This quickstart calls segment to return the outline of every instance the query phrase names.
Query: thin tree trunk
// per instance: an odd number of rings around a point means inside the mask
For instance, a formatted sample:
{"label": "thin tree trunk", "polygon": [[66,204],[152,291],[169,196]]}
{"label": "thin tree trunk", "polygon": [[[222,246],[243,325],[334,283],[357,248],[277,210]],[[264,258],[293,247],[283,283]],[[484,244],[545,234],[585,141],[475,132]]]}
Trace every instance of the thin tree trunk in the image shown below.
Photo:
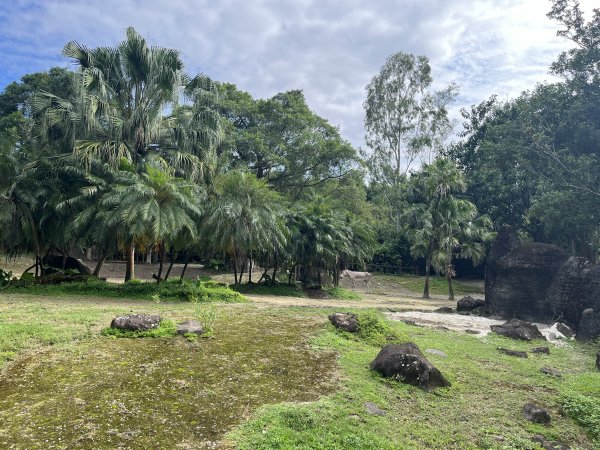
{"label": "thin tree trunk", "polygon": [[156,278],[157,280],[157,284],[161,283],[161,278],[165,259],[166,255],[166,248],[164,242],[160,244],[159,245],[159,253],[160,251],[159,258],[159,270],[158,274]]}
{"label": "thin tree trunk", "polygon": [[288,278],[288,285],[292,285],[291,280],[293,275],[295,271],[295,266],[293,266],[289,273]]}
{"label": "thin tree trunk", "polygon": [[278,261],[276,257],[275,259],[275,264],[271,281],[271,284],[275,284],[276,282],[276,276],[278,268]]}
{"label": "thin tree trunk", "polygon": [[429,290],[430,276],[431,257],[427,255],[426,259],[425,276],[425,281],[423,294],[423,298],[428,299],[430,298]]}
{"label": "thin tree trunk", "polygon": [[253,266],[252,253],[250,253],[249,262],[248,280],[248,284],[252,284],[252,274]]}
{"label": "thin tree trunk", "polygon": [[186,254],[185,262],[182,271],[180,278],[180,282],[182,282],[190,260],[191,254],[191,253],[189,250]]}
{"label": "thin tree trunk", "polygon": [[106,251],[102,251],[102,252],[99,256],[97,263],[93,272],[93,276],[95,277],[99,277],[100,271],[102,267],[102,266],[106,259],[108,255],[108,251],[104,250]]}
{"label": "thin tree trunk", "polygon": [[237,262],[234,258],[233,266],[234,272],[234,284],[238,284],[237,266]]}
{"label": "thin tree trunk", "polygon": [[126,245],[126,263],[125,282],[132,280],[135,276],[135,248],[132,242]]}
{"label": "thin tree trunk", "polygon": [[167,272],[165,276],[164,281],[167,281],[171,272],[172,268],[177,257],[177,253],[175,252],[173,252],[169,266]]}
{"label": "thin tree trunk", "polygon": [[447,276],[449,292],[449,300],[451,300],[453,301],[455,297],[454,296],[452,281],[452,277],[451,274],[448,274]]}
{"label": "thin tree trunk", "polygon": [[241,266],[239,276],[239,284],[242,284],[243,279],[243,275],[246,269],[246,260],[244,260]]}

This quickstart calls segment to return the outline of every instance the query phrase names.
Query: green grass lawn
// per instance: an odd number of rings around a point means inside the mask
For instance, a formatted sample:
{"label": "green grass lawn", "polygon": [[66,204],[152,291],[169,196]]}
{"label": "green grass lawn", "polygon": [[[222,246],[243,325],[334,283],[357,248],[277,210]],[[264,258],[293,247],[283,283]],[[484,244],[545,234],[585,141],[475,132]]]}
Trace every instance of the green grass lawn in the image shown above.
{"label": "green grass lawn", "polygon": [[[0,448],[60,448],[89,447],[216,448],[229,447],[253,449],[369,449],[474,448],[515,449],[539,448],[530,439],[537,434],[569,444],[572,448],[591,449],[600,445],[600,374],[594,367],[596,347],[572,342],[563,348],[551,346],[551,355],[533,355],[523,360],[498,353],[497,346],[526,351],[539,343],[518,342],[491,335],[485,338],[385,321],[373,311],[358,311],[363,328],[358,336],[339,332],[326,322],[331,309],[311,308],[271,308],[249,304],[214,304],[218,311],[213,337],[190,342],[182,337],[131,339],[101,335],[113,316],[135,312],[156,313],[175,322],[193,318],[196,305],[185,302],[154,302],[94,297],[50,297],[1,293],[0,298],[0,367]],[[430,393],[380,377],[368,368],[388,336],[397,341],[413,340],[423,351],[429,347],[444,351],[448,358],[425,353],[453,385]],[[549,409],[553,420],[549,427],[529,423],[521,417],[522,405],[532,400]],[[369,415],[363,403],[371,401],[387,412],[385,416]],[[564,377],[554,378],[538,372],[544,366],[560,369]]]}
{"label": "green grass lawn", "polygon": [[[412,275],[391,275],[375,274],[373,280],[373,284],[381,283],[392,286],[396,285],[401,286],[411,291],[415,294],[420,295],[423,293],[425,277]],[[430,279],[430,294],[437,295],[448,295],[448,284],[445,277],[432,276]],[[474,286],[464,284],[458,281],[453,280],[453,288],[456,297],[476,293],[483,293],[483,291]]]}

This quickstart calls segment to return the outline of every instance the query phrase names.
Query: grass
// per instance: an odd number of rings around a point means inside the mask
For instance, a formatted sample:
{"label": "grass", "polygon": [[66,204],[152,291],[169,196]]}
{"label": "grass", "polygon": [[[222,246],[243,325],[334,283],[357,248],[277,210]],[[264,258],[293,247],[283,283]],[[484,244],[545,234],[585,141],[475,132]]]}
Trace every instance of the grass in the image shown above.
{"label": "grass", "polygon": [[268,295],[304,298],[306,296],[302,288],[296,285],[290,285],[286,283],[268,284],[264,284],[247,284],[231,285],[232,289],[243,294]]}
{"label": "grass", "polygon": [[[412,275],[388,275],[376,274],[373,279],[372,284],[383,283],[401,286],[412,291],[416,294],[420,295],[423,293],[425,277]],[[429,286],[430,294],[439,295],[448,295],[448,285],[445,277],[431,276]],[[483,291],[475,286],[464,284],[458,281],[453,281],[453,287],[455,295],[459,296],[476,293],[483,293]]]}
{"label": "grass", "polygon": [[[34,448],[115,447],[216,448],[228,446],[244,449],[413,449],[430,448],[459,449],[539,449],[531,440],[536,433],[580,449],[598,448],[598,399],[600,395],[600,375],[595,367],[595,349],[572,341],[564,348],[552,346],[550,355],[532,354],[526,360],[497,353],[497,346],[526,351],[542,343],[519,342],[493,335],[484,338],[387,321],[377,310],[357,310],[361,331],[356,335],[334,329],[325,318],[333,309],[268,308],[245,304],[205,304],[200,307],[217,308],[213,338],[189,341],[181,337],[158,337],[154,339],[115,339],[100,334],[114,316],[135,312],[153,313],[175,322],[196,317],[196,305],[185,302],[157,303],[95,297],[41,297],[3,293],[0,297],[0,352],[12,352],[11,361],[0,373],[0,447]],[[383,344],[407,340],[415,342],[453,385],[429,394],[415,387],[384,379],[368,368]],[[526,422],[521,416],[521,407],[531,400],[549,409],[553,422],[547,427]],[[373,402],[387,412],[385,416],[368,415],[364,402]],[[554,367],[563,373],[562,379],[540,374],[540,367]],[[427,348],[445,351],[447,358],[424,352]]]}
{"label": "grass", "polygon": [[362,298],[359,294],[353,291],[348,289],[343,288],[339,287],[333,287],[325,288],[325,291],[328,298],[344,300],[361,300]]}
{"label": "grass", "polygon": [[152,282],[144,282],[137,280],[122,284],[108,282],[91,278],[84,282],[63,283],[54,285],[43,285],[18,282],[10,284],[3,292],[8,293],[50,296],[89,296],[115,298],[124,298],[161,301],[191,301],[194,297],[201,301],[226,302],[242,302],[247,301],[242,295],[228,287],[223,283],[217,283],[212,281],[202,282],[185,282],[181,283],[177,280],[170,281],[159,284]]}

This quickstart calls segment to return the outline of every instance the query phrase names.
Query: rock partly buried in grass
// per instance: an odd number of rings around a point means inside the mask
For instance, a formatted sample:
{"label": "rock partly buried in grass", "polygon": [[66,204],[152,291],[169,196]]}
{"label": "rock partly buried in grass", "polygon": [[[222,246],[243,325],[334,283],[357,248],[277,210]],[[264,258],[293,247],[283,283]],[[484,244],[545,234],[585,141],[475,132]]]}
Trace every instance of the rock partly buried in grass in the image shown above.
{"label": "rock partly buried in grass", "polygon": [[575,334],[571,328],[565,324],[560,322],[555,323],[556,330],[565,336],[565,337],[570,338],[574,337]]}
{"label": "rock partly buried in grass", "polygon": [[201,323],[197,321],[192,320],[190,321],[186,321],[178,324],[177,326],[176,333],[180,335],[193,334],[200,335],[204,333],[204,329]]}
{"label": "rock partly buried in grass", "polygon": [[449,307],[441,307],[433,311],[435,313],[450,314],[454,312],[453,308]]}
{"label": "rock partly buried in grass", "polygon": [[464,331],[468,334],[476,335],[480,334],[480,331],[472,329],[465,329]]}
{"label": "rock partly buried in grass", "polygon": [[111,323],[111,328],[115,328],[120,330],[133,331],[146,331],[157,328],[160,324],[161,320],[160,316],[156,315],[140,314],[131,314],[133,315],[122,316],[114,318]]}
{"label": "rock partly buried in grass", "polygon": [[358,320],[356,314],[348,313],[334,313],[329,316],[329,319],[334,326],[341,329],[352,333],[357,332],[359,327]]}
{"label": "rock partly buried in grass", "polygon": [[532,438],[533,442],[540,444],[541,447],[546,450],[569,450],[570,447],[560,442],[556,441],[551,441],[540,435],[537,435]]}
{"label": "rock partly buried in grass", "polygon": [[477,308],[481,307],[485,305],[485,300],[481,299],[476,299],[470,296],[465,296],[457,302],[457,311],[471,311]]}
{"label": "rock partly buried in grass", "polygon": [[370,402],[365,402],[364,406],[367,412],[372,415],[383,416],[387,415],[387,412],[378,407],[379,406],[374,403]]}
{"label": "rock partly buried in grass", "polygon": [[371,364],[371,369],[380,373],[385,377],[394,378],[405,383],[417,386],[424,390],[429,391],[435,388],[442,387],[448,387],[450,384],[435,366],[429,362],[414,343],[405,343],[403,344],[389,344],[384,346]]}
{"label": "rock partly buried in grass", "polygon": [[545,409],[533,403],[528,403],[524,405],[522,412],[523,416],[526,420],[536,423],[547,425],[550,423],[551,419],[549,412]]}
{"label": "rock partly buried in grass", "polygon": [[528,358],[528,353],[524,351],[520,351],[498,347],[497,346],[497,350],[507,355],[512,356],[523,358]]}
{"label": "rock partly buried in grass", "polygon": [[550,355],[550,351],[549,347],[545,346],[540,346],[542,347],[535,347],[531,349],[532,354],[533,353],[544,354]]}
{"label": "rock partly buried in grass", "polygon": [[540,369],[540,371],[541,373],[559,378],[563,377],[562,376],[562,375],[557,369],[546,367],[544,367]]}
{"label": "rock partly buried in grass", "polygon": [[541,339],[546,340],[535,324],[517,319],[513,319],[501,325],[493,325],[490,327],[493,332],[513,339],[529,341],[535,339]]}
{"label": "rock partly buried in grass", "polygon": [[448,356],[447,354],[440,350],[434,349],[426,349],[425,352],[431,354],[439,356],[445,358]]}

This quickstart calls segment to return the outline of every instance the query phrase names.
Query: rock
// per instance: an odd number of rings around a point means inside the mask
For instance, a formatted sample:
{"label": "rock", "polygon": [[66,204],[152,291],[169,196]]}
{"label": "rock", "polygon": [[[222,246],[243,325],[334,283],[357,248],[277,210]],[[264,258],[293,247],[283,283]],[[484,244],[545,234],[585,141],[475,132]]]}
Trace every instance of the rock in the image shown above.
{"label": "rock", "polygon": [[558,378],[562,377],[562,375],[557,369],[546,367],[544,367],[540,369],[540,372],[544,374],[553,376]]}
{"label": "rock", "polygon": [[531,349],[532,354],[533,353],[544,354],[550,354],[550,350],[549,347],[545,346],[540,346],[542,347],[535,347]]}
{"label": "rock", "polygon": [[493,332],[513,339],[529,341],[533,339],[541,339],[545,340],[545,338],[539,330],[536,325],[528,322],[517,319],[513,319],[501,325],[493,325],[490,327]]}
{"label": "rock", "polygon": [[522,413],[525,419],[535,423],[547,425],[550,423],[551,419],[549,412],[545,409],[538,406],[532,403],[526,403],[523,408]]}
{"label": "rock", "polygon": [[357,332],[359,328],[358,321],[356,314],[348,313],[334,313],[329,316],[329,319],[334,326],[348,332]]}
{"label": "rock", "polygon": [[364,406],[367,412],[372,415],[384,416],[388,413],[387,412],[379,408],[375,403],[369,402],[365,402]]}
{"label": "rock", "polygon": [[371,364],[371,369],[380,373],[385,377],[393,377],[400,381],[417,386],[427,391],[439,387],[446,387],[451,385],[435,366],[429,362],[414,343],[405,343],[403,344],[389,344],[384,346]]}
{"label": "rock", "polygon": [[465,296],[457,302],[457,311],[471,311],[476,308],[481,307],[485,305],[485,300],[481,299],[476,299],[470,296]]}
{"label": "rock", "polygon": [[42,259],[42,275],[48,275],[66,270],[74,271],[81,275],[92,275],[92,271],[79,259],[69,256],[64,257],[61,255],[48,255]]}
{"label": "rock", "polygon": [[486,305],[491,314],[503,317],[516,317],[524,320],[546,322],[554,316],[548,300],[549,289],[556,274],[568,258],[563,250],[551,244],[537,243],[530,243],[515,248],[497,261],[494,270],[494,277],[492,286],[486,286]]}
{"label": "rock", "polygon": [[186,321],[178,324],[177,326],[176,333],[181,335],[188,334],[193,334],[200,335],[204,332],[202,324],[200,322],[193,320],[189,321]]}
{"label": "rock", "polygon": [[556,326],[556,330],[562,334],[564,336],[568,338],[572,338],[575,334],[571,328],[565,324],[560,322],[558,322],[554,325]]}
{"label": "rock", "polygon": [[587,342],[595,340],[600,334],[600,313],[591,308],[588,308],[583,311],[581,315],[581,320],[577,328],[577,333],[575,337],[577,341]]}
{"label": "rock", "polygon": [[550,286],[548,294],[548,298],[551,308],[555,315],[565,321],[570,326],[576,327],[581,319],[581,313],[585,308],[586,299],[589,282],[591,274],[592,263],[585,258],[579,257],[570,257],[560,268],[556,274]]}
{"label": "rock", "polygon": [[569,450],[570,447],[560,442],[556,441],[550,441],[543,436],[539,435],[535,435],[532,439],[533,442],[539,443],[542,448],[546,450]]}
{"label": "rock", "polygon": [[156,328],[159,326],[161,319],[158,315],[136,314],[124,316],[114,318],[111,323],[111,327],[123,330],[132,331],[145,331]]}
{"label": "rock", "polygon": [[528,356],[527,352],[508,349],[500,347],[496,349],[501,352],[510,356],[513,356],[523,358],[528,358]]}
{"label": "rock", "polygon": [[465,329],[465,331],[466,333],[475,335],[480,334],[480,331],[471,329]]}
{"label": "rock", "polygon": [[435,329],[443,331],[449,331],[451,330],[447,327],[443,326],[438,326],[434,327]]}
{"label": "rock", "polygon": [[425,352],[431,354],[439,356],[445,358],[448,356],[447,354],[440,350],[434,349],[426,349]]}
{"label": "rock", "polygon": [[450,307],[441,307],[433,311],[435,313],[449,314],[454,312],[454,310]]}
{"label": "rock", "polygon": [[503,226],[498,232],[497,236],[486,258],[485,267],[485,297],[488,302],[488,308],[490,303],[488,299],[492,298],[492,294],[495,284],[499,260],[521,245],[521,243],[514,230],[509,226]]}
{"label": "rock", "polygon": [[600,369],[600,350],[596,355],[596,366],[599,371]]}

